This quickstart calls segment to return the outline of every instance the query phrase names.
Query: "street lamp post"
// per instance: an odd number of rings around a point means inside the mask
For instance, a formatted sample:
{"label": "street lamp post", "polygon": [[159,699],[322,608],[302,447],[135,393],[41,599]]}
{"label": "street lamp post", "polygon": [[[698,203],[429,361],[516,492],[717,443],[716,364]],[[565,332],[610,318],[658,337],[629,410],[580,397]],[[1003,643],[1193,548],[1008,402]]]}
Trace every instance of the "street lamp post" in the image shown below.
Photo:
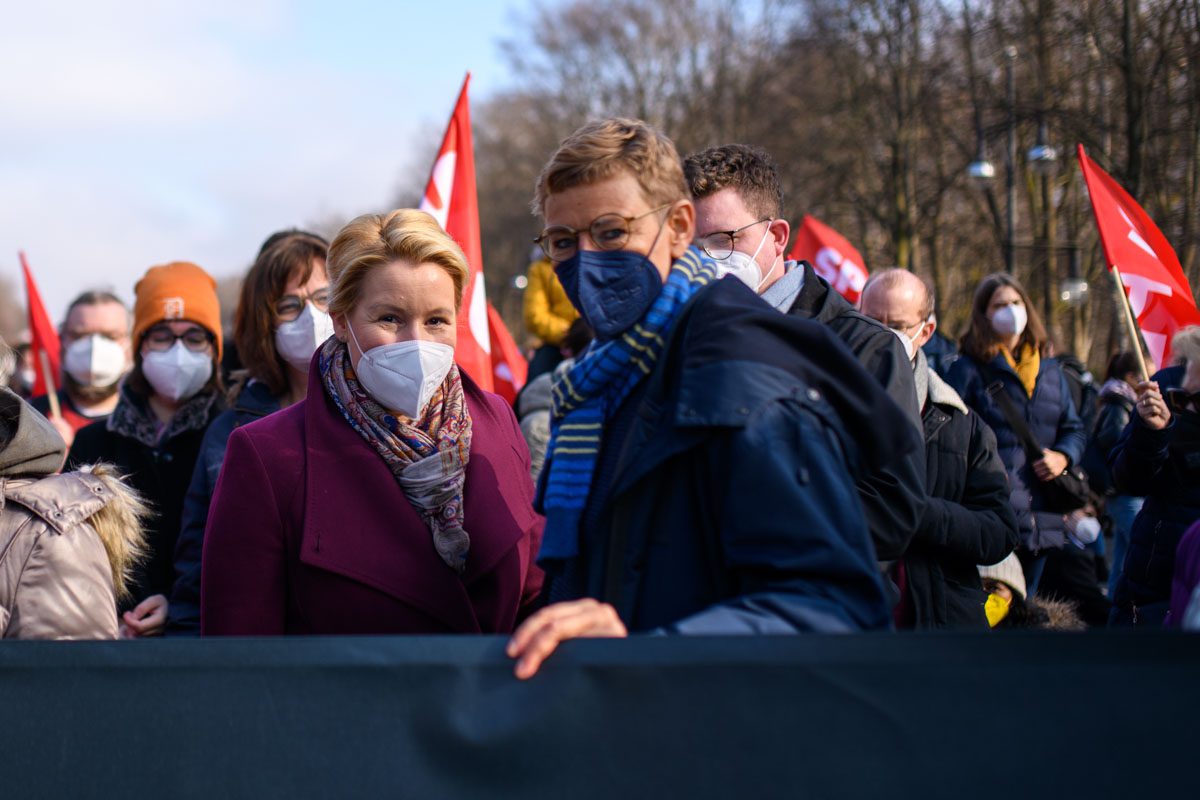
{"label": "street lamp post", "polygon": [[1017,52],[1015,46],[1010,45],[1005,48],[1008,116],[1007,121],[1006,186],[1007,205],[1006,214],[1005,269],[1011,275],[1015,268],[1015,251],[1016,195],[1015,191],[1016,177],[1016,132],[1015,109],[1016,96],[1015,79],[1015,63]]}
{"label": "street lamp post", "polygon": [[[1003,252],[1006,271],[1010,274],[1014,273],[1015,265],[1016,185],[1016,130],[1015,107],[1016,98],[1015,73],[1016,48],[1011,45],[1005,48],[1006,68],[1007,114],[1005,173],[1006,201]],[[987,151],[981,122],[977,111],[977,157],[968,167],[968,174],[973,181],[985,187],[990,185],[995,176],[995,167],[987,157]]]}

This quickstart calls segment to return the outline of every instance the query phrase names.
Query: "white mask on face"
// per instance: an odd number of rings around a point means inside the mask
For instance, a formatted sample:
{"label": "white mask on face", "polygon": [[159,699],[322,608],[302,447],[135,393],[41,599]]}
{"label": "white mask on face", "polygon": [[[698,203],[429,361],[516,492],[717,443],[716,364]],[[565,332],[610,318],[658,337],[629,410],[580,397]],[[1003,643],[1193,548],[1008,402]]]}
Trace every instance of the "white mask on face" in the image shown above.
{"label": "white mask on face", "polygon": [[296,319],[281,323],[275,330],[275,343],[277,352],[292,367],[302,372],[307,372],[313,355],[317,348],[333,334],[333,324],[329,314],[316,308],[309,301]]}
{"label": "white mask on face", "polygon": [[1016,304],[1010,304],[999,309],[991,315],[990,321],[996,333],[1004,337],[1019,336],[1024,330],[1029,319],[1024,305]]}
{"label": "white mask on face", "polygon": [[444,380],[453,364],[454,350],[450,345],[424,340],[411,340],[381,345],[364,352],[351,325],[347,321],[347,327],[362,356],[355,369],[358,379],[375,400],[388,409],[412,419],[417,419]]}
{"label": "white mask on face", "polygon": [[911,338],[902,330],[891,328],[891,332],[896,335],[904,347],[908,360],[911,362],[915,355],[916,349],[915,341]]}
{"label": "white mask on face", "polygon": [[194,352],[185,347],[182,341],[177,340],[168,351],[152,351],[143,356],[142,371],[147,380],[158,394],[177,402],[189,399],[200,391],[213,375],[213,357],[207,352]]}
{"label": "white mask on face", "polygon": [[763,275],[756,259],[770,235],[769,227],[752,256],[734,249],[725,260],[715,260],[718,279],[731,274],[757,293],[762,285],[774,270],[776,261],[772,262],[771,270],[767,274]]}
{"label": "white mask on face", "polygon": [[76,340],[67,347],[64,354],[64,369],[76,382],[84,386],[99,388],[106,388],[115,384],[126,371],[127,361],[125,349],[113,340],[98,333]]}

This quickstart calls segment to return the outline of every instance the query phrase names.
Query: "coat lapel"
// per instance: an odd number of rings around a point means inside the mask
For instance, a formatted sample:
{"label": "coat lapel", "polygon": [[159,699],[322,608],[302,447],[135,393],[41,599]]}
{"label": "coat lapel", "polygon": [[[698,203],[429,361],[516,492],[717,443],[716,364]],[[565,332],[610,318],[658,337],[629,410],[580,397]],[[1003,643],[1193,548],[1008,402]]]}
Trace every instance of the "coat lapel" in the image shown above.
{"label": "coat lapel", "polygon": [[465,489],[465,528],[472,536],[467,568],[461,580],[437,555],[428,528],[404,495],[394,476],[374,449],[349,425],[326,395],[319,378],[310,379],[306,415],[306,501],[300,558],[304,563],[354,579],[418,608],[459,631],[479,631],[481,627],[467,587],[497,564],[537,519],[530,508],[522,519],[517,499],[509,500],[496,484],[504,481],[518,460],[512,452],[504,464],[502,448],[512,449],[505,440],[501,440],[477,388],[471,386],[467,398],[474,431]]}

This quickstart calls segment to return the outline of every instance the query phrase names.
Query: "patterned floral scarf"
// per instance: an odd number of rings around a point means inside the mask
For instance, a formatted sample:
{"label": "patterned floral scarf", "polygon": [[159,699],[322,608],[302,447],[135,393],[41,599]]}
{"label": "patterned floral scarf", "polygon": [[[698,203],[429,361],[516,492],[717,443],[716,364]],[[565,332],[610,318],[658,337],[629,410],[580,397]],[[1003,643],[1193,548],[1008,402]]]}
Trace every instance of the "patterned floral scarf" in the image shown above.
{"label": "patterned floral scarf", "polygon": [[462,380],[457,365],[452,367],[419,419],[414,420],[388,411],[368,394],[355,375],[346,344],[333,337],[322,346],[318,363],[325,390],[349,424],[375,449],[395,476],[410,503],[414,506],[431,532],[435,549],[444,562],[461,575],[465,568],[470,540],[463,526],[464,517],[463,498],[466,465],[469,459],[472,425],[466,404]]}

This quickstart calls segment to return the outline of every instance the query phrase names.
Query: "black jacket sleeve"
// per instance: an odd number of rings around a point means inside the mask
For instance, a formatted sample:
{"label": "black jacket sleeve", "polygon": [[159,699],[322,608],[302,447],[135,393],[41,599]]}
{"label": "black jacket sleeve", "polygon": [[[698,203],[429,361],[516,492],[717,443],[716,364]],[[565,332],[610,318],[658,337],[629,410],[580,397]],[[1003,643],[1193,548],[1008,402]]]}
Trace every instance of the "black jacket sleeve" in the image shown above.
{"label": "black jacket sleeve", "polygon": [[[923,446],[916,446],[902,459],[895,459],[887,466],[862,476],[856,484],[879,561],[889,561],[899,558],[905,551],[921,520],[926,498],[925,485],[925,451]],[[856,355],[866,371],[875,377],[889,395],[906,413],[913,422],[914,433],[918,440],[923,439],[918,423],[920,419],[913,374],[902,345],[894,334],[881,330],[856,346]]]}
{"label": "black jacket sleeve", "polygon": [[1112,453],[1109,463],[1115,488],[1118,493],[1136,496],[1143,496],[1153,493],[1157,487],[1159,475],[1168,462],[1169,446],[1176,423],[1174,419],[1163,430],[1154,430],[1145,425],[1139,415],[1134,414]]}
{"label": "black jacket sleeve", "polygon": [[960,503],[933,497],[928,498],[922,522],[915,538],[923,547],[978,564],[994,564],[1006,557],[1018,543],[1018,529],[1016,517],[1010,502],[1006,471],[998,455],[995,435],[976,413],[971,413],[966,418],[970,423],[970,435],[966,469],[966,483]]}

